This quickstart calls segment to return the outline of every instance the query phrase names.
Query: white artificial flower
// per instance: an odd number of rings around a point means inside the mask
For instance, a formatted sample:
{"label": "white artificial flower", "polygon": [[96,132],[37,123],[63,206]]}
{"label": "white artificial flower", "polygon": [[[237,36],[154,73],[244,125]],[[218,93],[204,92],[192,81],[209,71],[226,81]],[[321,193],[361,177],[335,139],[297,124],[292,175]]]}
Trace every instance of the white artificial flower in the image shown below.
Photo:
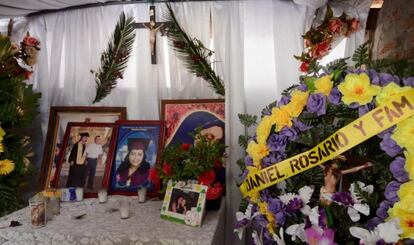
{"label": "white artificial flower", "polygon": [[288,205],[288,203],[292,200],[296,198],[302,201],[303,205],[303,206],[300,210],[303,214],[307,215],[307,213],[309,213],[310,208],[307,204],[309,203],[314,190],[313,186],[304,186],[298,190],[298,194],[288,193],[285,194],[278,197],[282,202],[283,204]]}
{"label": "white artificial flower", "polygon": [[400,240],[400,236],[403,232],[399,225],[399,221],[394,219],[384,223],[378,224],[376,228],[372,231],[367,230],[359,227],[350,227],[349,230],[351,235],[359,239],[361,244],[368,245],[376,245],[377,241],[383,240],[387,243],[395,243]]}
{"label": "white artificial flower", "polygon": [[251,221],[252,220],[257,216],[261,213],[260,212],[256,212],[253,214],[252,215],[252,210],[253,206],[250,202],[244,213],[239,211],[237,213],[236,211],[236,216],[237,222],[239,222],[243,220],[247,220],[248,221],[245,226],[241,227],[237,229],[234,229],[234,233],[237,233],[239,237],[239,239],[242,239],[243,233],[246,227],[250,225]]}
{"label": "white artificial flower", "polygon": [[309,219],[312,225],[319,226],[319,207],[317,206],[313,208],[312,208],[308,216]]}
{"label": "white artificial flower", "polygon": [[283,231],[283,227],[281,227],[279,231],[279,236],[276,234],[273,235],[274,242],[275,240],[277,244],[278,245],[286,245],[284,239]]}
{"label": "white artificial flower", "polygon": [[286,234],[290,235],[293,242],[294,241],[295,241],[297,236],[302,242],[305,242],[306,237],[305,234],[305,224],[301,223],[303,224],[296,224],[289,226],[286,230]]}
{"label": "white artificial flower", "polygon": [[256,231],[253,231],[252,234],[253,243],[256,245],[263,245],[262,238],[258,235]]}
{"label": "white artificial flower", "polygon": [[[348,214],[353,222],[359,221],[360,217],[360,216],[359,212],[367,216],[370,214],[370,208],[368,204],[364,204],[360,198],[359,199],[355,190],[355,183],[352,183],[349,189],[351,195],[353,200],[354,204],[352,207],[348,207]],[[365,184],[359,181],[356,182],[361,190],[369,194],[372,194],[373,190],[373,185],[371,185],[365,186]]]}

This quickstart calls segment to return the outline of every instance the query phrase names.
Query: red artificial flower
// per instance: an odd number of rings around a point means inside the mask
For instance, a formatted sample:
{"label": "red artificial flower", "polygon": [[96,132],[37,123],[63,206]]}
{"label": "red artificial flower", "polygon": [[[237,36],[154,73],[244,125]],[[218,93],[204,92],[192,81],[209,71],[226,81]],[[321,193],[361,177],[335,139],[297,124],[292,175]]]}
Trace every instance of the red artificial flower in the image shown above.
{"label": "red artificial flower", "polygon": [[214,170],[210,170],[203,173],[199,176],[198,181],[201,184],[208,185],[212,184],[215,180],[216,179],[216,175]]}
{"label": "red artificial flower", "polygon": [[358,19],[354,18],[349,21],[348,22],[348,30],[346,34],[346,36],[347,36],[354,32],[358,30],[360,22]]}
{"label": "red artificial flower", "polygon": [[151,168],[149,172],[148,180],[153,183],[157,183],[155,182],[159,181],[159,179],[158,172],[156,168]]}
{"label": "red artificial flower", "polygon": [[339,34],[341,31],[343,22],[339,19],[335,18],[335,19],[330,20],[328,24],[328,30],[333,34]]}
{"label": "red artificial flower", "polygon": [[29,79],[33,72],[31,71],[25,71],[24,74],[25,79],[28,80]]}
{"label": "red artificial flower", "polygon": [[37,47],[39,44],[40,46],[40,42],[35,38],[30,36],[25,36],[23,40],[23,43],[28,46]]}
{"label": "red artificial flower", "polygon": [[214,162],[214,168],[216,168],[217,169],[222,167],[222,163],[220,159],[216,159]]}
{"label": "red artificial flower", "polygon": [[309,69],[309,62],[305,61],[306,62],[302,62],[301,66],[300,64],[300,69],[298,69],[302,72],[307,73]]}
{"label": "red artificial flower", "polygon": [[170,164],[166,162],[164,162],[162,169],[164,174],[168,176],[171,174],[172,170],[172,168]]}
{"label": "red artificial flower", "polygon": [[219,183],[221,182],[218,182],[213,185],[209,186],[207,191],[206,196],[207,200],[213,200],[221,197],[223,192],[223,186]]}
{"label": "red artificial flower", "polygon": [[318,59],[322,58],[323,56],[327,55],[330,49],[330,39],[327,39],[316,45],[316,47],[312,50],[311,55],[313,58]]}
{"label": "red artificial flower", "polygon": [[191,145],[192,144],[184,143],[181,145],[182,150],[187,151],[190,149]]}

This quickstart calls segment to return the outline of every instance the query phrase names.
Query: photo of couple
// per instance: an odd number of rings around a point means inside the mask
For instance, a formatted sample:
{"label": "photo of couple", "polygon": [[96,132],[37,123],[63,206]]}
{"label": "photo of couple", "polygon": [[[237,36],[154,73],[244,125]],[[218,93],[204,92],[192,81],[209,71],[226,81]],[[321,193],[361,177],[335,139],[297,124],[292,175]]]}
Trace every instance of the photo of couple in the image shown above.
{"label": "photo of couple", "polygon": [[181,189],[175,188],[172,190],[171,201],[168,210],[175,213],[186,215],[186,213],[194,207],[197,207],[197,205],[199,197],[199,193],[190,191],[185,191]]}
{"label": "photo of couple", "polygon": [[107,158],[111,140],[112,132],[112,127],[68,127],[69,134],[66,146],[64,151],[63,162],[61,167],[59,183],[58,187],[64,188],[75,187],[80,187],[85,189],[85,192],[97,192],[102,186],[102,182],[105,172]]}

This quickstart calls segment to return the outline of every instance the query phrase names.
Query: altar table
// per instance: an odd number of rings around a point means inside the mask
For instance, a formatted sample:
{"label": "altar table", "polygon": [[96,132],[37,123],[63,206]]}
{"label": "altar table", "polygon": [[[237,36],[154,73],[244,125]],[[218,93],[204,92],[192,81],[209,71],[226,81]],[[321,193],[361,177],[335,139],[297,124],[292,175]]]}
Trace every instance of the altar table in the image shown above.
{"label": "altar table", "polygon": [[[183,244],[224,244],[224,203],[223,201],[220,210],[207,212],[201,227],[193,227],[174,223],[160,218],[160,209],[163,201],[148,201],[144,203],[139,203],[137,197],[115,196],[109,196],[107,203],[99,204],[96,198],[84,200],[80,202],[73,202],[61,203],[61,214],[48,221],[45,227],[32,229],[30,224],[28,207],[24,208],[4,217],[0,218],[0,244],[9,245],[54,244],[58,245],[87,244],[101,245],[124,244],[130,245],[135,244],[172,244],[176,245]],[[130,200],[131,206],[129,219],[120,219],[120,211],[113,211],[119,208],[119,202],[124,199]],[[20,222],[22,226],[12,227],[7,227],[12,220]],[[82,219],[74,219],[75,215],[86,214]]]}

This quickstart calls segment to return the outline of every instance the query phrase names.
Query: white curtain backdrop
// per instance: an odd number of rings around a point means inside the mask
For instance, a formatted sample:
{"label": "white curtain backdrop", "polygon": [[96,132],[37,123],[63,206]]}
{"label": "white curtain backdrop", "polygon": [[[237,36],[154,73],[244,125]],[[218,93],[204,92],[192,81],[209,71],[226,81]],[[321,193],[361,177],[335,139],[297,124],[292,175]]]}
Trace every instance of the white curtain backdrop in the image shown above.
{"label": "white curtain backdrop", "polygon": [[[292,56],[302,52],[303,44],[301,36],[309,26],[314,16],[314,8],[306,5],[297,5],[293,1],[273,0],[241,1],[189,2],[173,3],[173,8],[180,23],[190,36],[198,38],[209,48],[215,51],[214,57],[218,62],[214,65],[218,73],[224,80],[226,88],[226,143],[228,147],[228,160],[226,164],[227,191],[226,202],[226,244],[236,244],[240,241],[233,234],[233,227],[240,200],[238,188],[240,170],[236,164],[237,159],[243,157],[245,151],[238,146],[238,136],[245,132],[237,117],[238,113],[247,113],[259,115],[262,107],[279,98],[281,91],[291,85],[298,82],[300,64]],[[142,4],[128,4],[80,9],[35,16],[22,20],[15,31],[17,40],[28,30],[34,36],[40,39],[42,48],[36,70],[32,78],[36,90],[42,92],[40,124],[43,138],[37,140],[41,146],[46,134],[50,106],[90,106],[95,94],[94,78],[90,71],[99,67],[101,53],[105,48],[121,11],[128,13],[133,16],[137,22],[148,22],[148,4]],[[127,106],[129,119],[159,119],[160,99],[219,98],[201,79],[188,73],[167,43],[167,38],[157,35],[157,65],[150,65],[149,32],[145,29],[138,29],[131,58],[123,79],[118,81],[118,85],[109,96],[96,105],[101,106]],[[360,45],[363,40],[358,36],[351,36],[337,53],[340,56]],[[155,3],[157,19],[161,20],[162,5]],[[354,0],[360,4],[371,0]],[[369,9],[362,9],[366,15]],[[42,149],[36,151],[41,155]]]}

